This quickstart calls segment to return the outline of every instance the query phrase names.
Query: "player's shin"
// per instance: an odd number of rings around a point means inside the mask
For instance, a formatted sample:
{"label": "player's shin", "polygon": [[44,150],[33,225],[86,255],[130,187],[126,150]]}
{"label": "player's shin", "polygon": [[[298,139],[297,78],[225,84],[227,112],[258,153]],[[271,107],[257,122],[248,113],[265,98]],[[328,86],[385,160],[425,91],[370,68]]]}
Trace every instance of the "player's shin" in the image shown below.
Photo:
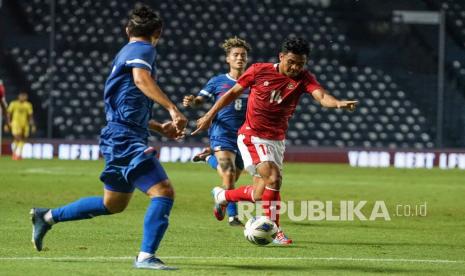
{"label": "player's shin", "polygon": [[254,199],[253,195],[254,191],[254,187],[253,185],[250,185],[246,186],[242,186],[232,190],[226,190],[225,193],[226,200],[229,202],[246,201],[254,202]]}
{"label": "player's shin", "polygon": [[57,208],[51,210],[51,213],[45,216],[46,221],[50,224],[60,222],[77,220],[88,219],[92,218],[96,216],[107,215],[111,214],[104,205],[103,201],[103,197],[86,197],[78,200],[67,205]]}
{"label": "player's shin", "polygon": [[24,141],[18,141],[18,142],[16,150],[17,151],[16,154],[18,157],[22,157],[22,153],[24,145],[25,144]]}
{"label": "player's shin", "polygon": [[280,191],[267,187],[266,187],[263,193],[262,198],[262,208],[265,216],[269,217],[272,220],[279,226],[279,221],[280,199]]}
{"label": "player's shin", "polygon": [[169,217],[171,209],[173,205],[173,199],[166,197],[155,197],[151,199],[151,203],[147,209],[146,214],[144,220],[144,225],[143,238],[141,247],[141,251],[138,257],[138,261],[142,261],[153,256],[158,248],[161,241],[168,227],[169,221]]}

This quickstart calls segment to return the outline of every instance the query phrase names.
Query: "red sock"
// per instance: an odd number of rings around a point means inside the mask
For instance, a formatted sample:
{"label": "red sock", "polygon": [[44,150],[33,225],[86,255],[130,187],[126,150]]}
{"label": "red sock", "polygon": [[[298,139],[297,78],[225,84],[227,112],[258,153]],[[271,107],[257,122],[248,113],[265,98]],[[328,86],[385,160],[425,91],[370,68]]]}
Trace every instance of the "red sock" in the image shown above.
{"label": "red sock", "polygon": [[262,196],[262,206],[264,213],[264,215],[268,217],[272,220],[279,226],[279,221],[280,199],[280,194],[279,190],[274,190],[267,188],[266,187]]}
{"label": "red sock", "polygon": [[279,228],[280,223],[279,222],[280,218],[280,214],[281,198],[279,190],[275,199],[276,203],[277,201],[276,209],[277,211],[275,223],[276,223]]}
{"label": "red sock", "polygon": [[246,201],[254,202],[253,196],[253,192],[254,188],[251,184],[247,186],[242,186],[238,188],[231,190],[226,190],[225,193],[226,200],[229,202]]}

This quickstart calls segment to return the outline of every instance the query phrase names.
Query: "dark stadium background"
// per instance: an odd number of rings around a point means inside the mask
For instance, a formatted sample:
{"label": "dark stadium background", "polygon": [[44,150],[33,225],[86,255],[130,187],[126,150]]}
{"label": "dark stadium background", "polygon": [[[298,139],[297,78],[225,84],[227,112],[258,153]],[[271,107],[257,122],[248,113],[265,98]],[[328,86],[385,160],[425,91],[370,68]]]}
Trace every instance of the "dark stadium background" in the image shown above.
{"label": "dark stadium background", "polygon": [[[457,161],[465,145],[465,3],[459,0],[361,1],[342,0],[334,1],[327,0],[203,1],[143,1],[159,11],[165,22],[162,39],[158,47],[158,81],[170,98],[180,106],[183,96],[197,93],[210,77],[227,69],[220,43],[226,38],[236,35],[249,41],[253,48],[250,62],[276,62],[280,43],[288,35],[301,35],[311,42],[312,50],[308,67],[331,93],[340,98],[360,100],[359,108],[353,113],[322,108],[315,104],[310,97],[304,96],[290,124],[287,144],[290,153],[321,152],[319,162],[347,162],[350,149],[368,153],[373,152],[390,152],[393,164],[395,152],[436,153],[435,164],[440,164],[440,154],[458,153]],[[3,0],[0,12],[0,78],[4,80],[7,91],[7,100],[11,101],[21,89],[27,91],[34,106],[38,130],[32,141],[44,142],[57,141],[73,144],[94,144],[98,142],[99,131],[105,123],[102,97],[103,85],[111,67],[112,58],[126,42],[124,34],[124,19],[136,2],[109,0],[96,1],[58,0]],[[445,11],[444,97],[438,97],[438,25],[410,24],[393,22],[394,10],[425,11]],[[205,134],[169,144],[180,147],[201,146],[209,141]],[[194,130],[195,122],[207,109],[189,110],[181,108],[189,119],[189,128]],[[164,110],[154,107],[154,117],[162,120],[169,118]],[[166,139],[154,135],[151,143],[160,146]],[[3,152],[8,152],[9,135],[3,136]],[[301,161],[311,160],[288,154],[288,160]],[[339,151],[339,157],[330,154]]]}

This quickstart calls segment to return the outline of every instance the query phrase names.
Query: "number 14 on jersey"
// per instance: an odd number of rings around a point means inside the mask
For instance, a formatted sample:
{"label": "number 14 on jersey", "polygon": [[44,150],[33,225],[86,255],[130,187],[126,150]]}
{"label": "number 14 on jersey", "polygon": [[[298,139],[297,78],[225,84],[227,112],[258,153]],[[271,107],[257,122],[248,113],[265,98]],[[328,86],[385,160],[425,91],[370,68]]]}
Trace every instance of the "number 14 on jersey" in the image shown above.
{"label": "number 14 on jersey", "polygon": [[281,91],[279,90],[272,90],[271,92],[270,103],[277,102],[275,103],[280,104],[282,102]]}

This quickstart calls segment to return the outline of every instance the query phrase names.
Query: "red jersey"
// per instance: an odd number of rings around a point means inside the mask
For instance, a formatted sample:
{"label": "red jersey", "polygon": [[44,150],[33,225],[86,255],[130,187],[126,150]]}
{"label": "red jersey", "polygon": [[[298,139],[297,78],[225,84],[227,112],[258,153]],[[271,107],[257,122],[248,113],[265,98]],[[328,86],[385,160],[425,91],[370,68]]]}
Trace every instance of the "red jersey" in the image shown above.
{"label": "red jersey", "polygon": [[0,99],[4,97],[5,95],[5,89],[3,84],[0,84]]}
{"label": "red jersey", "polygon": [[305,70],[297,76],[292,78],[283,75],[278,72],[277,64],[267,63],[256,63],[249,67],[243,75],[238,79],[237,83],[244,88],[251,87],[246,114],[246,120],[239,130],[238,134],[244,134],[272,140],[284,140],[286,132],[288,128],[288,121],[294,113],[300,97],[305,92],[311,94],[314,90],[322,88],[316,79],[309,71]]}

